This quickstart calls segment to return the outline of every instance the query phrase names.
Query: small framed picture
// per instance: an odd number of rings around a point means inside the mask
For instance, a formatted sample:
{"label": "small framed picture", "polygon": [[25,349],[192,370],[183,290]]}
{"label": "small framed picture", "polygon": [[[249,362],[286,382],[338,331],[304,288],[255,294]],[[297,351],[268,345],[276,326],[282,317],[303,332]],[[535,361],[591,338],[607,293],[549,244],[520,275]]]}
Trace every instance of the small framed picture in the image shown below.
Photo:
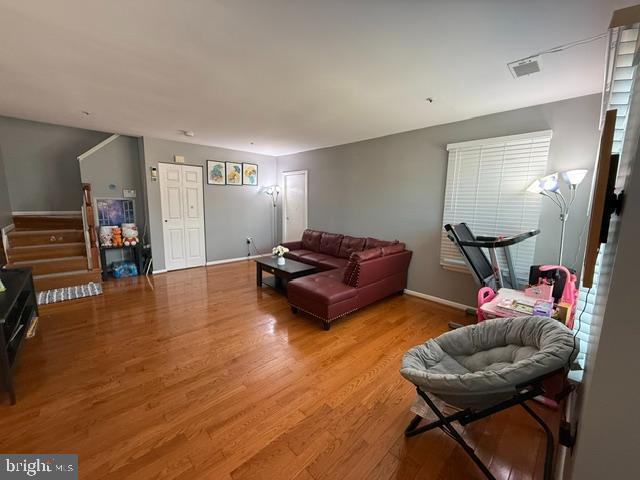
{"label": "small framed picture", "polygon": [[226,163],[219,161],[207,160],[207,183],[210,185],[226,185]]}
{"label": "small framed picture", "polygon": [[258,186],[258,164],[244,163],[242,164],[243,168],[242,170],[243,174],[243,185]]}
{"label": "small framed picture", "polygon": [[242,164],[233,162],[226,162],[226,185],[237,185],[242,186]]}

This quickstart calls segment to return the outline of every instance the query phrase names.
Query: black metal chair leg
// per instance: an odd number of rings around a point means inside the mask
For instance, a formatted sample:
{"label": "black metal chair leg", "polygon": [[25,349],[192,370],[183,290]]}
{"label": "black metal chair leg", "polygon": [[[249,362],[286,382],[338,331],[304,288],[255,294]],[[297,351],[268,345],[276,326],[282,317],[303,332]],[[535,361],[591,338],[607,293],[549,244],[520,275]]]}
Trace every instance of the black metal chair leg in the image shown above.
{"label": "black metal chair leg", "polygon": [[553,434],[548,426],[541,417],[524,402],[520,404],[527,412],[543,429],[546,435],[546,448],[544,468],[544,480],[552,480],[553,455],[555,450]]}
{"label": "black metal chair leg", "polygon": [[486,466],[475,453],[474,449],[466,443],[466,442],[463,438],[452,425],[447,425],[442,427],[443,429],[446,428],[448,434],[464,449],[467,454],[473,461],[476,465],[483,473],[489,480],[496,480],[496,479]]}
{"label": "black metal chair leg", "polygon": [[465,451],[477,466],[489,480],[496,480],[494,476],[475,453],[473,449],[467,443],[461,435],[457,431],[451,423],[451,420],[444,416],[433,402],[423,391],[418,388],[418,393],[425,401],[438,418],[442,424],[440,428],[446,431]]}
{"label": "black metal chair leg", "polygon": [[404,431],[405,436],[409,437],[412,436],[417,435],[415,428],[419,425],[422,420],[422,418],[420,415],[416,415],[411,421]]}
{"label": "black metal chair leg", "polygon": [[[435,428],[442,427],[445,423],[441,420],[437,420],[430,423],[421,427],[417,427],[423,418],[417,415],[410,423],[405,430],[405,437],[412,437],[433,429]],[[458,421],[463,418],[468,414],[467,411],[461,411],[445,417],[447,422],[451,422]]]}

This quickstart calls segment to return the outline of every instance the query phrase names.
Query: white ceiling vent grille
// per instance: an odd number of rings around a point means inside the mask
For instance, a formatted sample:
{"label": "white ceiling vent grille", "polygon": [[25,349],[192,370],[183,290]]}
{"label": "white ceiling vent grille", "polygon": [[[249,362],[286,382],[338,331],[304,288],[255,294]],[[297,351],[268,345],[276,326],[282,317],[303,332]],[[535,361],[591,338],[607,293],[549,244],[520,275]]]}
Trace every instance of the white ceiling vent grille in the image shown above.
{"label": "white ceiling vent grille", "polygon": [[542,68],[541,60],[539,56],[531,57],[526,59],[515,61],[508,64],[509,69],[511,72],[514,78],[518,78],[540,72]]}

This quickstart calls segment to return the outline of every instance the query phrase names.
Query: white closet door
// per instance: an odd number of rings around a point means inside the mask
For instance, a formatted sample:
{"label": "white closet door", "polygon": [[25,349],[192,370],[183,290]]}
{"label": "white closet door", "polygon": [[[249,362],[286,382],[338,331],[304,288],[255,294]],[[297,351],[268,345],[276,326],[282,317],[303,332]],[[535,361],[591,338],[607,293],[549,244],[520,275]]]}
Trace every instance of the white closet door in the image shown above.
{"label": "white closet door", "polygon": [[161,196],[161,206],[163,222],[163,231],[166,269],[171,270],[204,265],[206,262],[204,232],[204,215],[202,173],[202,168],[185,165],[166,164],[160,163],[158,167]]}
{"label": "white closet door", "polygon": [[165,265],[168,270],[180,269],[186,267],[184,232],[182,178],[182,166],[178,165],[166,164],[160,163],[158,167],[161,196],[161,205],[163,221],[163,230],[165,257]]}
{"label": "white closet door", "polygon": [[284,192],[283,203],[283,242],[299,240],[308,225],[307,210],[307,171],[294,171],[292,172],[283,172],[283,179]]}
{"label": "white closet door", "polygon": [[188,267],[205,265],[206,261],[205,248],[203,189],[202,168],[185,165],[183,167],[183,187],[185,258]]}

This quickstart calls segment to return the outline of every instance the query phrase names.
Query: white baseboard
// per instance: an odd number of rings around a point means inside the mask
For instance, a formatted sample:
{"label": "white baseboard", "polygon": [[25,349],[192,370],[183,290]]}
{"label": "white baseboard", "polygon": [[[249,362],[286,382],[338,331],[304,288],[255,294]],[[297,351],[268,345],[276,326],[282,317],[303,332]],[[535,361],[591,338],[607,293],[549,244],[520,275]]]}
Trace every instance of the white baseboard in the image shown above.
{"label": "white baseboard", "polygon": [[82,214],[81,209],[76,211],[13,211],[11,215],[18,216],[45,216],[43,215],[50,216],[67,216],[71,215],[76,216],[81,216]]}
{"label": "white baseboard", "polygon": [[465,311],[469,309],[476,309],[474,307],[451,301],[434,296],[411,290],[405,289],[404,293],[408,295],[438,303],[458,309]]}
{"label": "white baseboard", "polygon": [[[211,261],[206,262],[205,266],[210,266],[222,264],[238,262],[243,261],[250,260],[272,255],[267,253],[268,254],[261,254],[249,256],[241,257],[226,259]],[[158,270],[153,270],[153,274],[165,273],[169,270],[165,269]],[[197,268],[196,266],[191,268]]]}
{"label": "white baseboard", "polygon": [[[257,255],[226,259],[212,261],[206,262],[205,266],[209,266],[230,263],[242,261],[249,260],[271,255],[272,254],[261,254]],[[153,270],[153,274],[157,274],[169,272],[167,269],[160,269],[158,270]],[[188,267],[191,268],[199,268],[197,267]],[[181,268],[176,271],[182,270]]]}
{"label": "white baseboard", "polygon": [[256,255],[241,257],[226,259],[211,261],[206,262],[206,266],[209,266],[230,263],[237,262],[246,260],[250,260],[267,256],[269,256],[272,254],[259,254],[257,255]]}

